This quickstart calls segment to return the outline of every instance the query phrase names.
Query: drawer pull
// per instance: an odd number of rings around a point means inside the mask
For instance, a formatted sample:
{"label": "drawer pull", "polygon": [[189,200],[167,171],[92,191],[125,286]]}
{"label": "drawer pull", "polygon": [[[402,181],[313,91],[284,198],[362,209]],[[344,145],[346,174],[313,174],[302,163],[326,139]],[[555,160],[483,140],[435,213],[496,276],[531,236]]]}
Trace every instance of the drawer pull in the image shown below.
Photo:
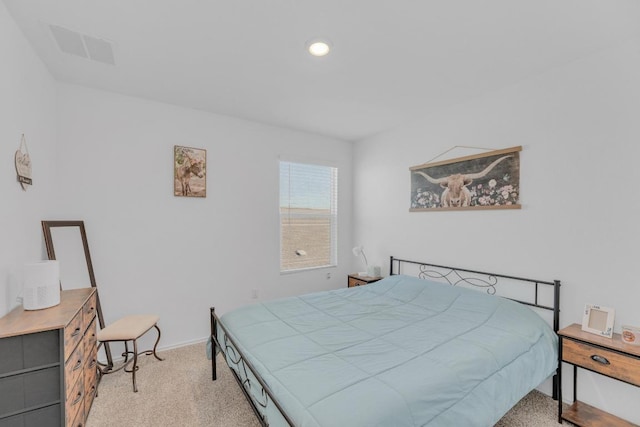
{"label": "drawer pull", "polygon": [[71,335],[71,337],[75,337],[75,336],[79,335],[79,334],[81,330],[81,328],[79,327],[74,330],[74,331]]}
{"label": "drawer pull", "polygon": [[82,399],[83,395],[82,391],[81,393],[80,391],[77,395],[76,399],[71,403],[71,406],[73,406],[77,404]]}
{"label": "drawer pull", "polygon": [[596,355],[591,355],[591,359],[596,362],[605,365],[610,365],[610,364],[609,360],[602,356]]}

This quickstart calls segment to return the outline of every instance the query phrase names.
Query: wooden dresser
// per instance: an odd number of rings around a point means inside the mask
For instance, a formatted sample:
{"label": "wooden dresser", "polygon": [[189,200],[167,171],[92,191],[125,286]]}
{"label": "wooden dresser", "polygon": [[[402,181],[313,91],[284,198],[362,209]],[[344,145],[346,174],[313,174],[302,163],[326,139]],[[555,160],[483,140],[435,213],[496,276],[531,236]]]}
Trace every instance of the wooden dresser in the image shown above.
{"label": "wooden dresser", "polygon": [[61,302],[57,306],[42,310],[26,311],[20,306],[0,319],[0,427],[13,427],[84,426],[97,388],[96,292],[94,288],[61,291]]}

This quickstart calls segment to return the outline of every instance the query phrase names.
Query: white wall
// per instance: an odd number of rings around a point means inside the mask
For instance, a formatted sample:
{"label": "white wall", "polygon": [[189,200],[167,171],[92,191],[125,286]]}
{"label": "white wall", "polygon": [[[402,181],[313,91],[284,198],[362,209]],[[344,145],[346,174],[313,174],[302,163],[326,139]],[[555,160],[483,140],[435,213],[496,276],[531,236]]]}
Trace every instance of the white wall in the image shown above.
{"label": "white wall", "polygon": [[[351,143],[120,95],[61,84],[58,97],[60,201],[52,219],[81,219],[85,222],[104,313],[107,323],[129,313],[158,313],[163,334],[161,346],[171,346],[205,338],[209,329],[208,308],[214,305],[220,314],[243,304],[252,303],[251,289],[258,289],[260,300],[346,286],[346,278],[353,256],[351,252]],[[328,162],[339,167],[339,267],[285,275],[279,274],[279,156],[291,160]],[[207,149],[207,195],[205,199],[173,196],[173,148],[174,144]]]}
{"label": "white wall", "polygon": [[[633,40],[475,100],[420,119],[400,129],[357,143],[354,150],[354,239],[369,248],[369,257],[386,266],[388,255],[540,278],[562,280],[561,326],[581,321],[581,311],[586,303],[596,303],[617,308],[616,331],[624,323],[640,325],[640,288],[636,270],[640,237],[640,199],[637,188],[640,183],[640,119],[640,42]],[[454,145],[501,148],[521,145],[521,210],[408,213],[410,195],[409,166],[420,165]],[[640,400],[640,390],[591,374],[580,375],[579,394],[581,400],[594,403],[640,424],[637,404]],[[469,149],[451,152],[450,158],[478,152]],[[571,386],[566,382],[565,397],[570,399]]]}
{"label": "white wall", "polygon": [[[35,54],[7,11],[4,3],[0,2],[0,109],[0,316],[6,314],[16,304],[22,265],[26,262],[31,262],[46,258],[43,253],[42,236],[40,221],[50,209],[55,197],[56,185],[55,167],[56,133],[55,106],[55,83],[43,64]],[[33,166],[33,186],[24,191],[16,179],[14,156],[19,147],[21,133],[25,134]]]}

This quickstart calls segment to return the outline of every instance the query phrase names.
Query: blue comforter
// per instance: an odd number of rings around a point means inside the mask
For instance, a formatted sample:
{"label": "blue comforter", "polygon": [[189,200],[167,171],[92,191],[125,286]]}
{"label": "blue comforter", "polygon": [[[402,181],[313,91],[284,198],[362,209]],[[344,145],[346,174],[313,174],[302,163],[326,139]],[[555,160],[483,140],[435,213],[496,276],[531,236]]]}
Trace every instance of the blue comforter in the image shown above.
{"label": "blue comforter", "polygon": [[[401,275],[393,276],[365,286],[293,297],[241,308],[223,315],[220,321],[297,426],[491,426],[525,395],[556,371],[557,363],[557,338],[549,326],[528,307],[509,300],[475,291]],[[269,407],[266,413],[271,425],[278,425],[283,421]]]}

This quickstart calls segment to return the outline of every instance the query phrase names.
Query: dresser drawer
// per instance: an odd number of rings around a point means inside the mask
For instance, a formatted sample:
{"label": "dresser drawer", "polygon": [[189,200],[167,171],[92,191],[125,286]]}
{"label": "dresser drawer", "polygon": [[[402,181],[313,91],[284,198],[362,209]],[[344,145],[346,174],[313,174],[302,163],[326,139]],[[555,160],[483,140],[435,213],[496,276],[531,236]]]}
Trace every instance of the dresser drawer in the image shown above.
{"label": "dresser drawer", "polygon": [[85,357],[84,356],[84,345],[78,345],[65,364],[65,387],[67,400],[70,398],[75,384],[82,375],[83,371]]}
{"label": "dresser drawer", "polygon": [[96,315],[97,293],[93,293],[89,300],[84,304],[83,309],[83,324],[85,328],[92,322]]}
{"label": "dresser drawer", "polygon": [[97,347],[97,341],[96,322],[94,318],[87,329],[83,341],[85,357],[88,357],[92,350]]}
{"label": "dresser drawer", "polygon": [[33,407],[43,406],[60,400],[60,371],[59,367],[52,367],[44,369],[30,372],[21,375],[14,375],[0,378],[0,417],[13,413],[20,412],[26,408]]}
{"label": "dresser drawer", "polygon": [[65,361],[67,360],[71,354],[75,349],[76,345],[79,343],[83,336],[83,319],[82,310],[79,310],[71,321],[64,329],[64,339]]}
{"label": "dresser drawer", "polygon": [[85,377],[85,382],[88,383],[88,381],[96,381],[97,377],[97,347],[94,347],[85,357],[84,369]]}
{"label": "dresser drawer", "polygon": [[607,350],[581,342],[574,341],[570,339],[563,339],[562,354],[563,360],[611,377],[636,385],[640,386],[640,360],[631,356]]}
{"label": "dresser drawer", "polygon": [[67,422],[67,427],[84,427],[84,418],[83,416],[84,414],[80,412],[78,412],[78,413],[75,420],[72,421],[74,422],[68,423]]}
{"label": "dresser drawer", "polygon": [[92,371],[96,371],[97,369],[97,347],[94,347],[92,350],[85,354],[85,359],[84,368],[85,372]]}
{"label": "dresser drawer", "polygon": [[84,377],[85,403],[84,402],[85,419],[88,417],[91,406],[97,390],[97,366],[96,362],[97,358],[97,349],[95,349],[92,356],[87,361],[85,365]]}
{"label": "dresser drawer", "polygon": [[61,421],[61,408],[60,404],[56,404],[39,409],[0,419],[0,427],[14,427],[18,426],[23,427],[60,427]]}
{"label": "dresser drawer", "polygon": [[66,400],[66,426],[73,426],[82,425],[84,420],[84,381],[82,377],[73,387]]}

